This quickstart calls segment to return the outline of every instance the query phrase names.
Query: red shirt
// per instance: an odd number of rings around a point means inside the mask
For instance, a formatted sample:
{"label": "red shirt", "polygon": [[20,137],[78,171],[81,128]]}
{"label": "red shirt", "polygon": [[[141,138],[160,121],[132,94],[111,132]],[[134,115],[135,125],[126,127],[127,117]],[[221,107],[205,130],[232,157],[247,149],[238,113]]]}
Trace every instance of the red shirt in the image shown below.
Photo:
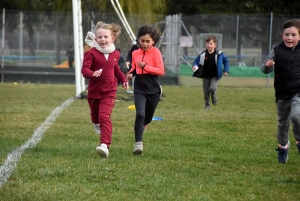
{"label": "red shirt", "polygon": [[[117,89],[118,83],[117,79],[123,83],[127,81],[123,73],[118,65],[118,62],[120,58],[120,53],[116,50],[109,54],[107,61],[105,55],[99,51],[95,48],[93,48],[86,52],[85,52],[81,71],[84,78],[89,79],[88,88],[88,98],[93,98],[97,99],[103,96],[108,94],[114,96],[115,96]],[[93,72],[103,68],[102,73],[99,77],[93,77]]]}

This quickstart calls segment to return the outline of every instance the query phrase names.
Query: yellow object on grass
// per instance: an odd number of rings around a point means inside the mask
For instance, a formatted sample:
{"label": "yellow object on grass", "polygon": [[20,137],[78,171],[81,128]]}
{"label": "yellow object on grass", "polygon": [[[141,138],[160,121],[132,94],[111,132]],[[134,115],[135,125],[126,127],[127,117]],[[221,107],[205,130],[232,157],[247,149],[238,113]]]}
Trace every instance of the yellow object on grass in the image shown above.
{"label": "yellow object on grass", "polygon": [[133,110],[137,109],[135,107],[135,105],[130,105],[132,106],[128,106],[128,109]]}

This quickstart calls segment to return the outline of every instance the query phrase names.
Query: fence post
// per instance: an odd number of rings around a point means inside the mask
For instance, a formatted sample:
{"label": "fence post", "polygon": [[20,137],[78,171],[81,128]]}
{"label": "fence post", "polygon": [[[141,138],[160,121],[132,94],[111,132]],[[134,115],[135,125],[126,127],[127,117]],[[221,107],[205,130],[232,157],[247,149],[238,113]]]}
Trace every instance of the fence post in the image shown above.
{"label": "fence post", "polygon": [[22,66],[23,49],[23,14],[24,13],[20,12],[20,33],[19,38],[20,36],[19,40],[20,46],[20,66]]}
{"label": "fence post", "polygon": [[[269,52],[271,52],[272,46],[272,31],[273,17],[273,12],[271,12],[270,21],[270,28],[269,43]],[[268,75],[267,86],[269,89],[270,83],[270,73]]]}
{"label": "fence post", "polygon": [[237,15],[236,21],[237,19],[236,28],[236,65],[238,65],[238,46],[239,44],[238,43],[239,39],[238,41],[239,35],[239,15]]}
{"label": "fence post", "polygon": [[3,84],[4,81],[4,71],[3,73],[4,69],[4,56],[5,40],[5,8],[3,8],[3,21],[2,25],[3,23],[2,27],[3,25],[2,32],[2,71],[1,80]]}

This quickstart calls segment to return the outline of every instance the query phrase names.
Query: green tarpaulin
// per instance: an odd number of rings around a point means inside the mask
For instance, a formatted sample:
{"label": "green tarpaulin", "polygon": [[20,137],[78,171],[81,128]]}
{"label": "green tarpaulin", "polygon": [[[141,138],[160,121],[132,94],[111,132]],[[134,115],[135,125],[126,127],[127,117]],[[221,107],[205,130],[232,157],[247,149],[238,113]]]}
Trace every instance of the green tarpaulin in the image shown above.
{"label": "green tarpaulin", "polygon": [[[268,77],[268,75],[261,72],[260,67],[245,66],[239,67],[241,66],[230,66],[230,69],[229,76],[244,77]],[[180,75],[188,75],[192,76],[193,75],[193,71],[191,69],[188,65],[181,65],[180,68]],[[274,73],[272,72],[270,75],[270,77],[274,77]]]}

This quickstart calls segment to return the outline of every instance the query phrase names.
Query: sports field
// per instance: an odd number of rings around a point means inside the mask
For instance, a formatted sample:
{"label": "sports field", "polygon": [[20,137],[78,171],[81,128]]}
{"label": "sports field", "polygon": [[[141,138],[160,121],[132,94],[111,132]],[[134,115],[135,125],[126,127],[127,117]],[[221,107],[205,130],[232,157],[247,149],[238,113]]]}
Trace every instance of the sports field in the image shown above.
{"label": "sports field", "polygon": [[94,152],[99,140],[90,121],[87,99],[72,99],[75,92],[75,85],[27,84],[0,83],[0,90],[0,201],[25,200],[31,201],[50,200],[123,200],[235,200],[299,200],[300,175],[300,157],[291,131],[290,137],[291,145],[288,163],[283,165],[277,162],[276,141],[276,124],[277,120],[273,87],[231,87],[222,85],[224,77],[217,92],[219,101],[217,106],[212,106],[210,110],[204,110],[202,88],[198,86],[163,86],[163,95],[154,116],[163,117],[162,121],[153,121],[148,127],[144,135],[144,153],[139,156],[133,155],[134,135],[133,129],[135,112],[126,107],[133,105],[132,96],[120,88],[117,95],[117,101],[112,115],[113,129],[113,141],[108,159],[100,159]]}

